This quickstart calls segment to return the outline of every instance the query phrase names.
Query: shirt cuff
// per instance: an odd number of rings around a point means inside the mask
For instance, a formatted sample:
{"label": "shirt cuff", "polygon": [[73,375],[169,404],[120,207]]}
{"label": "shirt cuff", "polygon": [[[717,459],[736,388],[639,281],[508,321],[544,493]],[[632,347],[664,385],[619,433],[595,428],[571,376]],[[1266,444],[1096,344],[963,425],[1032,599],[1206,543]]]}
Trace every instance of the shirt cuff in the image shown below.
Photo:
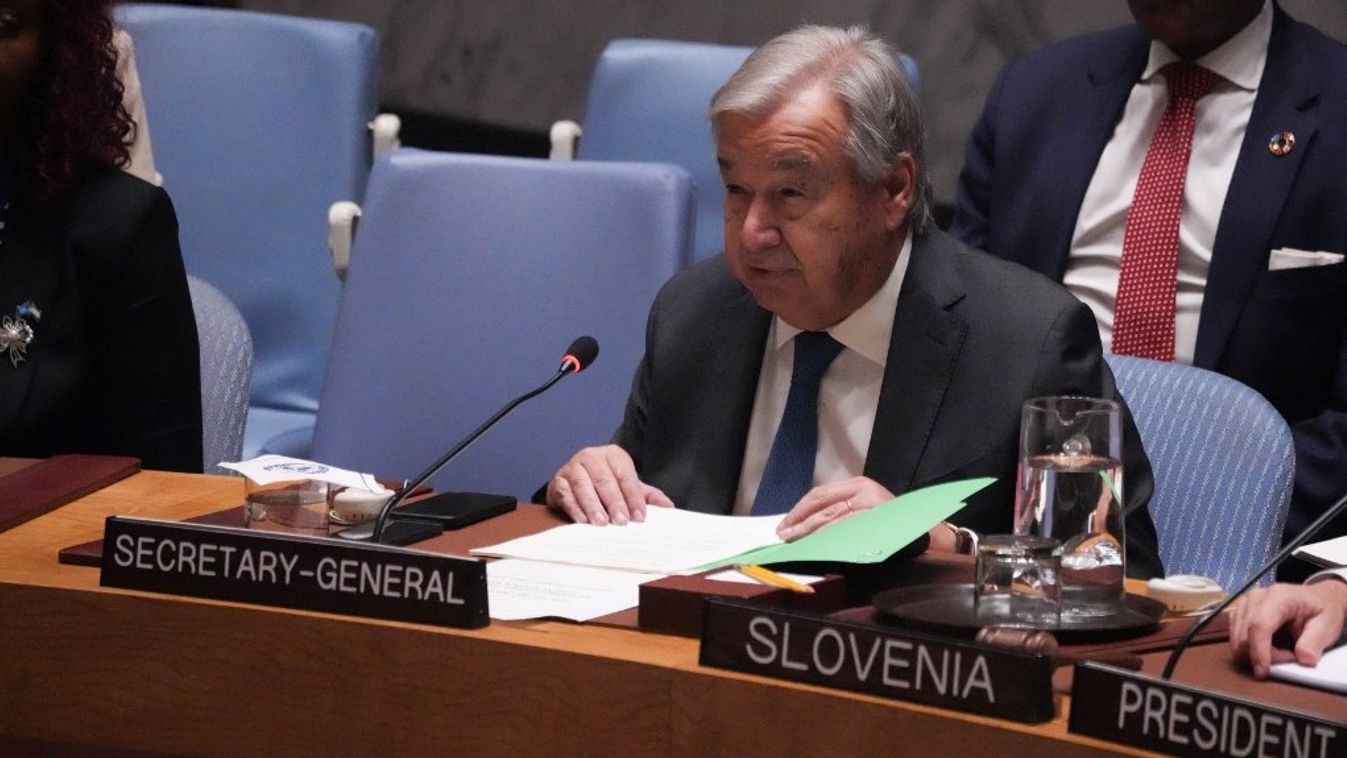
{"label": "shirt cuff", "polygon": [[[1347,583],[1347,568],[1341,569],[1332,569],[1319,572],[1310,576],[1305,582],[1306,585],[1327,580],[1336,580]],[[1336,646],[1340,646],[1347,645],[1347,624],[1344,624],[1343,632],[1339,638]]]}

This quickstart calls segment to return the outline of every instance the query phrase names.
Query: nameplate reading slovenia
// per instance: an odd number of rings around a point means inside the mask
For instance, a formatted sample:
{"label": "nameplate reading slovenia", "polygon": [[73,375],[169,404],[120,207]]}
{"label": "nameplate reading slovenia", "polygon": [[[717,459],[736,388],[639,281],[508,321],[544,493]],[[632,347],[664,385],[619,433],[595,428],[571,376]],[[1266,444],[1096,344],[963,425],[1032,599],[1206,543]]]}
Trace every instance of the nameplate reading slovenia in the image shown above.
{"label": "nameplate reading slovenia", "polygon": [[1055,713],[1051,684],[1051,660],[1048,656],[998,650],[952,640],[945,640],[727,601],[706,600],[700,652],[700,664],[819,685],[1031,723],[1048,721]]}
{"label": "nameplate reading slovenia", "polygon": [[1073,701],[1068,728],[1071,732],[1164,753],[1187,756],[1206,756],[1318,758],[1347,755],[1347,725],[1174,683],[1146,675],[1092,663],[1077,664],[1073,680]]}
{"label": "nameplate reading slovenia", "polygon": [[226,527],[109,516],[105,530],[100,584],[106,586],[464,628],[479,628],[489,624],[485,565],[477,560],[383,546]]}

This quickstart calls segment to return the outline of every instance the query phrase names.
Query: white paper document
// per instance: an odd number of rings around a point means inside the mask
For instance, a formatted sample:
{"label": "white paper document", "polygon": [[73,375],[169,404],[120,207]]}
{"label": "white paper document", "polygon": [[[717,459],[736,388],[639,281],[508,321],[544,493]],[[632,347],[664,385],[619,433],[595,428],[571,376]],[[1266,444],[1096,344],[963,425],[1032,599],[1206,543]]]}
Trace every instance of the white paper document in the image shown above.
{"label": "white paper document", "polygon": [[342,469],[311,461],[279,455],[269,454],[245,461],[235,463],[221,462],[221,467],[235,471],[262,485],[289,480],[309,479],[346,487],[366,490],[378,493],[385,490],[377,481],[373,475]]}
{"label": "white paper document", "polygon": [[1324,567],[1333,568],[1347,566],[1347,536],[1304,545],[1295,551],[1294,555],[1298,557]]}
{"label": "white paper document", "polygon": [[[705,576],[707,580],[744,584],[763,584],[757,580],[735,569],[728,569]],[[780,572],[776,572],[781,576],[799,583],[809,585],[822,581],[823,577],[814,575],[808,575]]]}
{"label": "white paper document", "polygon": [[753,517],[712,515],[671,508],[651,507],[646,509],[646,521],[622,526],[596,526],[585,524],[572,524],[495,545],[472,549],[474,555],[517,558],[563,564],[620,569],[658,574],[678,573],[759,547],[780,543],[775,531],[784,515]]}
{"label": "white paper document", "polygon": [[1325,653],[1315,667],[1306,667],[1296,663],[1273,664],[1270,668],[1270,674],[1274,678],[1314,687],[1340,692],[1347,693],[1347,646],[1342,646]]}
{"label": "white paper document", "polygon": [[491,618],[498,620],[517,620],[547,617],[558,617],[582,622],[637,606],[640,584],[657,578],[647,573],[541,563],[533,561],[502,559],[487,564],[488,600]]}

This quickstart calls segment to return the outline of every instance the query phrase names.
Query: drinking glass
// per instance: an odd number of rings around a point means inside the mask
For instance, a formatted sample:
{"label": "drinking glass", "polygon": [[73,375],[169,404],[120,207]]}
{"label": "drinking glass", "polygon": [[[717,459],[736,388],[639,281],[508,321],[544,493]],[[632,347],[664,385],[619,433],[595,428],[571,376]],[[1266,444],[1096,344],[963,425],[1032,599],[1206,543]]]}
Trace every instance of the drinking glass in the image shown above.
{"label": "drinking glass", "polygon": [[1061,608],[1060,566],[1061,546],[1056,540],[1026,535],[994,535],[983,537],[978,546],[974,592],[975,610],[981,626],[1018,626],[1034,628],[1053,629],[1058,628]]}
{"label": "drinking glass", "polygon": [[1051,538],[1061,542],[1061,611],[1063,619],[1106,616],[1117,612],[1124,598],[1125,532],[1122,514],[1123,504],[1122,425],[1119,405],[1111,400],[1070,396],[1034,398],[1023,404],[1015,514],[1015,534]]}
{"label": "drinking glass", "polygon": [[248,528],[312,536],[327,536],[329,529],[328,483],[307,479],[283,481],[262,485],[245,476],[245,521]]}

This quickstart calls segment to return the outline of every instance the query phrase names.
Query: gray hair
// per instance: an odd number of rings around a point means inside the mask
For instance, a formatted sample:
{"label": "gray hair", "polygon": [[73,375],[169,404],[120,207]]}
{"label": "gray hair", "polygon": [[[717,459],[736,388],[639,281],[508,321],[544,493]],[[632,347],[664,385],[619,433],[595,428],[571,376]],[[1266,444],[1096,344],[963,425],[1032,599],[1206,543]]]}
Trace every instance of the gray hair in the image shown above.
{"label": "gray hair", "polygon": [[922,231],[930,220],[930,185],[925,169],[923,150],[924,131],[918,101],[892,47],[860,26],[845,29],[808,25],[778,36],[756,49],[711,99],[709,115],[713,129],[718,132],[720,117],[727,113],[743,113],[761,117],[769,114],[802,88],[817,81],[825,81],[847,110],[850,123],[845,148],[861,181],[871,184],[885,180],[900,153],[909,152],[916,166],[917,185],[909,218],[915,231]]}

